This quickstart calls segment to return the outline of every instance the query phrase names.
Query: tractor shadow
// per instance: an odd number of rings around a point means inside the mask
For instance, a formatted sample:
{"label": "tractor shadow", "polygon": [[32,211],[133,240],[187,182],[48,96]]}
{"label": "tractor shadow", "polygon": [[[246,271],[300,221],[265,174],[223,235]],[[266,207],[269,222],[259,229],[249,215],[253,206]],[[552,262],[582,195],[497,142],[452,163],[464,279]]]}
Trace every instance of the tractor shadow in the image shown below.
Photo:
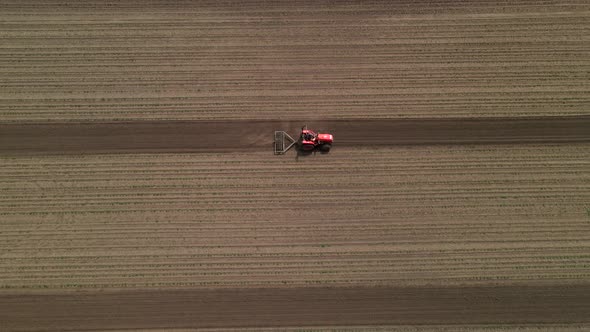
{"label": "tractor shadow", "polygon": [[330,153],[328,152],[322,151],[318,149],[317,148],[311,151],[304,151],[299,148],[300,147],[295,147],[296,152],[295,161],[298,162],[300,161],[300,158],[305,158],[314,157],[317,155],[315,154],[326,155]]}
{"label": "tractor shadow", "polygon": [[[293,151],[294,149],[296,153],[295,156],[295,162],[304,161],[299,159],[302,158],[307,158],[316,156],[316,154],[324,155],[329,154],[329,152],[325,152],[320,150],[316,148],[316,149],[309,151],[305,151],[303,150],[298,146],[297,145],[292,148]],[[274,150],[274,141],[269,144]]]}
{"label": "tractor shadow", "polygon": [[295,161],[298,162],[300,161],[300,158],[305,158],[315,156],[315,155],[318,151],[315,149],[311,151],[305,151],[301,149],[297,146],[296,148],[295,146],[296,154]]}
{"label": "tractor shadow", "polygon": [[[320,153],[323,154],[323,152],[318,151],[320,150],[315,149],[311,151],[305,151],[301,149],[298,145],[296,145],[290,150],[295,150],[295,161],[298,162],[300,161],[299,157],[300,158],[312,157],[316,155],[316,153]],[[269,145],[274,149],[274,142],[271,142]],[[290,152],[288,150],[287,154]]]}

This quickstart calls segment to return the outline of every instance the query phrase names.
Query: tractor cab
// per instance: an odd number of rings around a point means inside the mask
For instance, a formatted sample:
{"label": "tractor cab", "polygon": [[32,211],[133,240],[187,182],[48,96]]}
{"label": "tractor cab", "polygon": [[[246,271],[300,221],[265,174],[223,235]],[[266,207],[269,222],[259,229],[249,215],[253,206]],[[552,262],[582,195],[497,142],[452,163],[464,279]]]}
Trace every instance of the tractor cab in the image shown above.
{"label": "tractor cab", "polygon": [[302,143],[304,142],[308,142],[314,145],[317,138],[317,134],[311,130],[305,129],[303,129],[301,133],[301,139]]}
{"label": "tractor cab", "polygon": [[309,130],[304,127],[301,132],[300,139],[300,147],[302,151],[310,151],[314,150],[316,146],[316,141],[317,135],[314,131]]}

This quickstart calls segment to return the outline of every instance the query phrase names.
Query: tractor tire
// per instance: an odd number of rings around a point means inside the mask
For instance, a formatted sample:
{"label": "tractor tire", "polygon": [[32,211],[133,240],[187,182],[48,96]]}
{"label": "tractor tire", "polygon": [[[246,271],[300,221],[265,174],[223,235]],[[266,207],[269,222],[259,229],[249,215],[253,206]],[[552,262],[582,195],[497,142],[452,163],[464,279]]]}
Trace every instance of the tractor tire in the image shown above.
{"label": "tractor tire", "polygon": [[329,152],[331,148],[331,144],[324,144],[320,146],[320,148],[321,152],[326,153],[328,153]]}

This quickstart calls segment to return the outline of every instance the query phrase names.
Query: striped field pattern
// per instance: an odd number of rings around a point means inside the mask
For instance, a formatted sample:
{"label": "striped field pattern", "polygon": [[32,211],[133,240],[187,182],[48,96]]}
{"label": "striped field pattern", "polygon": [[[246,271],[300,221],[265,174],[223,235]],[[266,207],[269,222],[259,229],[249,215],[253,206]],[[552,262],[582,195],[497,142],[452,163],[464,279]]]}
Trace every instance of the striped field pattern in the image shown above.
{"label": "striped field pattern", "polygon": [[33,1],[3,1],[0,16],[0,117],[3,121],[98,121],[161,119],[242,119],[479,117],[588,114],[590,58],[590,4],[586,1],[497,1],[493,3],[482,1],[252,1],[231,3],[214,1],[136,1],[44,1],[42,6]]}
{"label": "striped field pattern", "polygon": [[[587,331],[590,323],[590,132],[585,130],[590,120],[590,2],[582,0],[466,0],[332,1],[326,0],[178,1],[156,0],[4,0],[0,2],[0,331],[115,331],[207,328],[211,331],[354,331]],[[334,149],[329,153],[272,155],[273,130],[297,131],[303,123],[334,133]]]}
{"label": "striped field pattern", "polygon": [[3,227],[0,231],[0,286],[7,289],[35,288],[220,287],[374,284],[403,285],[541,282],[582,282],[588,279],[590,240],[589,144],[572,145],[440,146],[334,150],[329,156],[276,157],[269,153],[169,154],[123,154],[119,155],[6,157],[0,164],[0,217]]}

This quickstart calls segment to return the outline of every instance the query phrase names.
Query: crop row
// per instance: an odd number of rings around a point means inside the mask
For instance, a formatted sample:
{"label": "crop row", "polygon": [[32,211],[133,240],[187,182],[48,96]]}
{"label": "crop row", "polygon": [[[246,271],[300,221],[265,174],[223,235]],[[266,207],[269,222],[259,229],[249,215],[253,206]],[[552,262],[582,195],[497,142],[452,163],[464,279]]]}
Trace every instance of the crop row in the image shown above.
{"label": "crop row", "polygon": [[589,68],[586,14],[590,9],[585,2],[505,2],[501,6],[476,2],[370,2],[356,3],[345,1],[326,7],[304,1],[289,3],[240,3],[239,9],[227,3],[206,3],[145,4],[137,2],[98,4],[91,1],[68,4],[57,1],[42,5],[25,3],[3,3],[0,55],[0,120],[8,122],[33,121],[105,121],[159,119],[218,119],[305,118],[319,114],[326,118],[470,117],[562,115],[587,115],[589,100],[586,74]]}
{"label": "crop row", "polygon": [[336,148],[329,156],[317,155],[296,159],[289,156],[276,157],[269,153],[140,154],[2,157],[0,165],[0,218],[4,227],[0,231],[0,287],[7,289],[68,289],[104,287],[219,287],[340,285],[347,284],[452,284],[560,281],[577,282],[587,278],[589,235],[588,144],[553,145],[453,146],[421,146],[368,149]]}

